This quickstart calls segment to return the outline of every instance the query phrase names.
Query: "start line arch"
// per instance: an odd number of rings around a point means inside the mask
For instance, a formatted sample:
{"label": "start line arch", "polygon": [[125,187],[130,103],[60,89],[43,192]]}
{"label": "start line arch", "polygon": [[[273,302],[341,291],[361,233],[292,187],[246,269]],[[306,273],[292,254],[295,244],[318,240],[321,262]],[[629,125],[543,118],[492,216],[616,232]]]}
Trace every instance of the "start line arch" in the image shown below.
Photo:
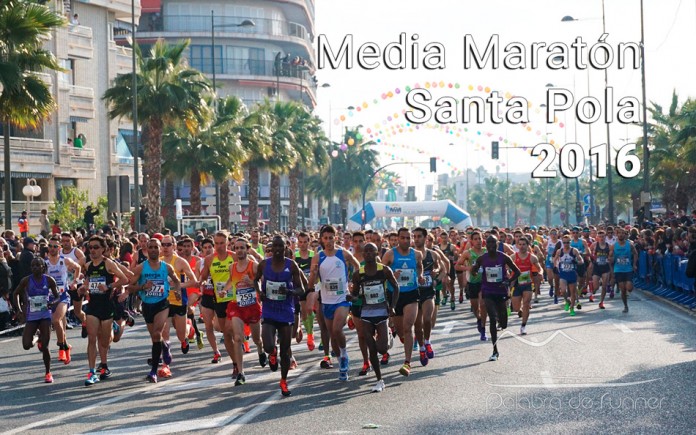
{"label": "start line arch", "polygon": [[[452,226],[458,229],[464,229],[468,226],[473,224],[469,214],[457,206],[451,200],[442,200],[438,201],[400,202],[381,202],[371,201],[365,204],[365,225],[376,218],[387,217],[402,217],[435,216],[446,217],[450,219]],[[360,229],[362,224],[361,211],[349,218],[347,225],[347,230],[354,231]]]}

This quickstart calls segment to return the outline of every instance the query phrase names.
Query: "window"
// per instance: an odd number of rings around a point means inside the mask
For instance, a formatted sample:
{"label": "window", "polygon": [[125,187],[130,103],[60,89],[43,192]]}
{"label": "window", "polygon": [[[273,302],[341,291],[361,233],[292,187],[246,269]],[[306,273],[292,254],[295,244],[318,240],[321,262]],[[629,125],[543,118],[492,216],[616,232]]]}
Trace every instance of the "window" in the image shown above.
{"label": "window", "polygon": [[[191,67],[200,70],[201,72],[211,74],[213,70],[212,68],[213,64],[212,60],[212,47],[209,45],[192,45],[190,48],[190,54],[189,63]],[[216,74],[221,74],[223,71],[222,46],[216,44],[215,49],[215,70]]]}
{"label": "window", "polygon": [[270,75],[270,71],[266,71],[265,58],[265,50],[261,48],[246,47],[230,46],[226,46],[226,58],[224,61],[225,68],[224,69],[225,73],[232,74]]}

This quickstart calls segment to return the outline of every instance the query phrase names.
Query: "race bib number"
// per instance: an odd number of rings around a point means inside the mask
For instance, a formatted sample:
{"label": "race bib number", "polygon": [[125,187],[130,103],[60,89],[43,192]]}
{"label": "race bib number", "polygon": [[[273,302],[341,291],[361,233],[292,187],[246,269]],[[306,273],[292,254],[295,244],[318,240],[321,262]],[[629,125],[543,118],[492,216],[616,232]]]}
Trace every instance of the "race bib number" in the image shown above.
{"label": "race bib number", "polygon": [[624,257],[620,257],[618,258],[617,258],[616,262],[618,265],[627,266],[630,264],[629,259],[630,258]]}
{"label": "race bib number", "polygon": [[148,289],[145,292],[146,297],[163,297],[165,288],[163,280],[152,280],[152,286]]}
{"label": "race bib number", "polygon": [[431,274],[430,276],[430,272],[429,272],[424,275],[425,283],[423,286],[424,287],[432,287],[433,283],[433,280]]}
{"label": "race bib number", "polygon": [[57,290],[59,294],[63,294],[65,291],[65,285],[62,280],[63,279],[57,278],[55,278],[55,279]]}
{"label": "race bib number", "polygon": [[341,279],[326,279],[323,283],[325,291],[334,296],[339,296],[345,294],[345,287]]}
{"label": "race bib number", "polygon": [[608,262],[608,260],[606,256],[598,256],[596,260],[596,264],[599,265],[606,265]]}
{"label": "race bib number", "polygon": [[234,292],[232,286],[229,290],[225,291],[225,287],[226,283],[221,282],[217,282],[215,285],[216,293],[218,302],[230,301],[233,297]]}
{"label": "race bib number", "polygon": [[364,293],[366,304],[378,304],[383,303],[386,301],[384,289],[383,285],[379,284],[375,284],[373,285],[366,285],[364,288]]}
{"label": "race bib number", "polygon": [[282,301],[286,300],[287,284],[284,282],[266,281],[266,296],[269,300],[278,301]]}
{"label": "race bib number", "polygon": [[29,305],[32,312],[44,312],[48,311],[48,295],[40,295],[38,296],[33,296],[29,297]]}
{"label": "race bib number", "polygon": [[400,276],[398,281],[400,286],[411,286],[415,284],[415,270],[413,269],[399,269],[401,272]]}
{"label": "race bib number", "polygon": [[89,280],[89,289],[90,293],[95,294],[103,294],[104,292],[100,289],[99,285],[102,284],[106,287],[106,277],[90,277]]}
{"label": "race bib number", "polygon": [[564,262],[560,264],[561,271],[568,272],[575,270],[575,265],[572,263]]}
{"label": "race bib number", "polygon": [[524,271],[526,272],[521,272],[521,273],[518,279],[518,283],[522,285],[530,284],[531,282],[531,272],[529,271]]}
{"label": "race bib number", "polygon": [[499,283],[503,281],[503,270],[502,266],[496,266],[494,267],[486,267],[485,270],[487,282],[492,283]]}
{"label": "race bib number", "polygon": [[214,287],[211,279],[209,279],[203,284],[202,289],[204,291],[214,291]]}
{"label": "race bib number", "polygon": [[239,307],[247,307],[256,304],[256,296],[254,288],[237,288],[237,303]]}

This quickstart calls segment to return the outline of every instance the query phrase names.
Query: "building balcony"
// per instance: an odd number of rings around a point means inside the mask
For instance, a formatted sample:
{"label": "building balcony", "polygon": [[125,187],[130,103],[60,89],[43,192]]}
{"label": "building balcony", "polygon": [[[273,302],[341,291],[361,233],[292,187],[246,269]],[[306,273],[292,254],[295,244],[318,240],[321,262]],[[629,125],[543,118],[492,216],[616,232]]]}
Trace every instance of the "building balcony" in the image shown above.
{"label": "building balcony", "polygon": [[59,149],[60,164],[55,167],[54,175],[60,177],[84,179],[96,179],[96,165],[95,150],[91,148],[76,148],[71,145],[61,145]]}
{"label": "building balcony", "polygon": [[80,25],[70,25],[67,27],[68,31],[68,55],[72,58],[89,59],[93,59],[93,37],[92,28]]}
{"label": "building balcony", "polygon": [[[78,2],[106,8],[106,9],[115,13],[115,19],[131,23],[131,0],[77,0]],[[137,24],[140,17],[141,9],[139,0],[135,0],[135,20]]]}
{"label": "building balcony", "polygon": [[[34,172],[52,174],[54,167],[54,149],[52,140],[14,137],[10,137],[10,161],[13,172]],[[4,161],[4,157],[0,154],[0,161]]]}
{"label": "building balcony", "polygon": [[110,50],[114,51],[116,58],[115,57],[116,74],[129,74],[133,71],[132,64],[132,55],[133,53],[132,48],[121,46],[111,42],[110,46]]}
{"label": "building balcony", "polygon": [[95,115],[94,92],[93,88],[71,85],[69,87],[69,117],[77,119],[94,119]]}
{"label": "building balcony", "polygon": [[[314,61],[314,50],[312,44],[313,35],[303,25],[296,22],[284,20],[263,19],[251,17],[221,16],[215,15],[215,37],[220,39],[220,44],[227,38],[244,39],[258,41],[263,40],[272,42],[281,47],[282,51]],[[164,15],[159,19],[147,24],[138,33],[138,40],[154,40],[161,38],[178,40],[184,38],[198,39],[203,38],[211,38],[212,19],[210,15],[187,16],[175,15]],[[245,20],[251,20],[256,24],[252,27],[238,27]]]}
{"label": "building balcony", "polygon": [[[276,87],[287,92],[293,100],[301,100],[313,108],[316,104],[316,93],[317,85],[307,67],[272,61],[248,59],[228,58],[215,58],[215,71],[217,80],[236,80],[242,85],[249,85],[268,88],[269,97],[275,95]],[[190,59],[189,62],[191,66],[211,76],[213,69],[213,61],[209,58],[204,59]]]}

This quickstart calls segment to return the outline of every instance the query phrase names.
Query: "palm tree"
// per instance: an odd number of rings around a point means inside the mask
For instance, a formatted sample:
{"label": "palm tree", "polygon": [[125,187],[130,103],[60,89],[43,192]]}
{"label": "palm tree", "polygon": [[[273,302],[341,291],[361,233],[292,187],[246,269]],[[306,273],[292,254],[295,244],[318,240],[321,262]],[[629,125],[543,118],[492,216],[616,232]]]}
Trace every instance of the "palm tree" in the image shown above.
{"label": "palm tree", "polygon": [[476,217],[476,225],[481,227],[482,223],[482,214],[484,207],[485,201],[483,188],[479,185],[475,185],[469,197],[469,203],[467,212]]}
{"label": "palm tree", "polygon": [[434,197],[438,200],[449,200],[456,204],[456,190],[455,186],[443,186],[439,187],[437,192]]}
{"label": "palm tree", "polygon": [[[141,51],[139,46],[135,46],[137,60],[136,87],[138,115],[142,125],[144,149],[143,173],[147,196],[145,200],[150,216],[147,226],[150,231],[159,230],[164,224],[160,213],[162,149],[162,138],[165,127],[181,122],[193,131],[205,123],[206,105],[204,97],[212,91],[212,86],[206,77],[199,71],[188,67],[184,57],[190,42],[186,40],[169,46],[162,40],[157,40],[146,57]],[[132,116],[133,78],[131,73],[117,76],[112,87],[105,92],[103,98],[110,106],[109,115],[111,119]]]}
{"label": "palm tree", "polygon": [[482,186],[484,194],[484,202],[488,213],[489,221],[489,225],[491,226],[495,225],[494,222],[495,206],[500,199],[497,192],[496,188],[498,183],[498,179],[494,177],[488,177],[483,180],[484,182],[483,186]]}
{"label": "palm tree", "polygon": [[321,125],[321,119],[313,115],[303,106],[301,106],[303,110],[298,110],[293,121],[292,129],[295,133],[294,147],[297,154],[297,160],[289,173],[290,194],[289,195],[289,228],[298,228],[297,218],[298,214],[298,205],[300,193],[299,180],[304,172],[314,172],[318,171],[328,163],[328,157],[326,150],[328,142]]}
{"label": "palm tree", "polygon": [[510,203],[514,209],[513,220],[512,226],[516,226],[518,221],[520,217],[519,213],[522,206],[526,205],[527,192],[524,186],[525,185],[517,184],[512,185],[509,193],[510,197]]}
{"label": "palm tree", "polygon": [[546,198],[546,183],[544,180],[543,184],[540,180],[530,180],[527,185],[527,200],[530,208],[529,225],[537,225],[537,213],[540,205],[547,203]]}
{"label": "palm tree", "polygon": [[[199,129],[192,131],[180,123],[163,137],[163,150],[164,156],[163,173],[168,174],[189,177],[191,189],[190,198],[192,214],[196,215],[201,213],[201,182],[212,178],[224,184],[231,178],[241,182],[242,176],[242,164],[247,157],[247,151],[243,146],[240,134],[233,131],[235,126],[236,114],[242,111],[243,104],[238,97],[227,97],[217,101],[217,110],[210,112],[211,120]],[[224,198],[229,198],[221,193],[221,206],[225,203]],[[221,217],[230,216],[221,210]]]}
{"label": "palm tree", "polygon": [[5,0],[0,3],[0,82],[3,88],[0,94],[0,122],[3,129],[4,148],[5,228],[12,228],[11,203],[12,199],[11,178],[10,130],[12,126],[22,128],[35,127],[54,110],[55,102],[50,89],[35,73],[44,69],[53,70],[61,70],[53,54],[43,49],[42,44],[50,35],[51,31],[65,23],[64,19],[46,7],[32,2],[16,0]]}

